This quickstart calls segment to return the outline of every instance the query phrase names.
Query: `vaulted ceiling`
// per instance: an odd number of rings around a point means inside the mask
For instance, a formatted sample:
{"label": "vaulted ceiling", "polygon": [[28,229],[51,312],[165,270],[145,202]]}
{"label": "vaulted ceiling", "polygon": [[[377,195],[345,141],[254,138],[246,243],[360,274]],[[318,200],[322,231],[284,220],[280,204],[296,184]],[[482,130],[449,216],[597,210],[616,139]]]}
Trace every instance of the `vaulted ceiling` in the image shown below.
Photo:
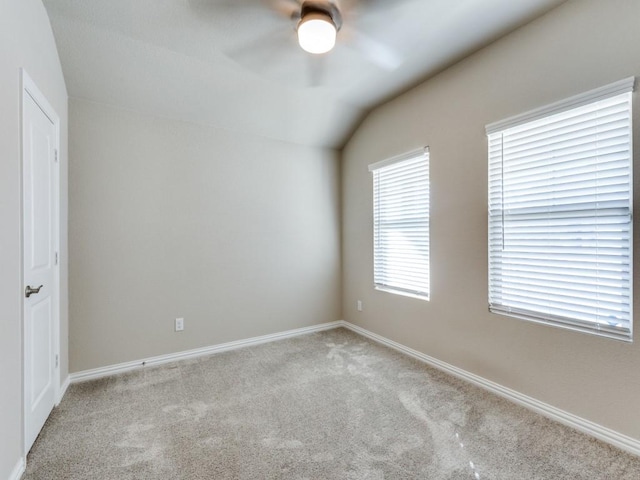
{"label": "vaulted ceiling", "polygon": [[291,11],[299,8],[299,0],[44,0],[55,34],[69,95],[156,115],[207,124],[228,129],[305,145],[339,148],[370,109],[553,8],[565,0],[334,0],[344,18],[334,51],[319,57],[303,52],[297,44],[294,21],[290,17]]}

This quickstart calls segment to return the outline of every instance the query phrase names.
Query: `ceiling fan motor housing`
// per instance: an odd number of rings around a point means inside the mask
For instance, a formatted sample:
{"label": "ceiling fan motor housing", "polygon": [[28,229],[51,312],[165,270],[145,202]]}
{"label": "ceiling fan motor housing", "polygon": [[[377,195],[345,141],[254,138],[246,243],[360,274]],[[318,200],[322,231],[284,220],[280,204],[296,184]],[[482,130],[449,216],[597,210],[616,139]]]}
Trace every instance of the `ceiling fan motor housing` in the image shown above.
{"label": "ceiling fan motor housing", "polygon": [[307,0],[302,3],[300,14],[299,21],[296,27],[309,15],[319,15],[330,18],[335,27],[336,31],[339,31],[342,25],[342,18],[339,10],[333,2],[325,1],[321,1]]}

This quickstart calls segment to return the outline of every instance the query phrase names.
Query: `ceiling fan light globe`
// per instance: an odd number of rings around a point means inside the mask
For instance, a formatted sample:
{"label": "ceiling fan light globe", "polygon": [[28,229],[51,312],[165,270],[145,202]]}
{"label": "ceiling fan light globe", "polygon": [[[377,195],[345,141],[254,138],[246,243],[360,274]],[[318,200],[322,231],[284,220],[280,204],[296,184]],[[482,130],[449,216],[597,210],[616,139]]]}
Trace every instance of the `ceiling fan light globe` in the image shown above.
{"label": "ceiling fan light globe", "polygon": [[304,16],[298,26],[297,31],[299,44],[302,49],[310,53],[317,54],[325,53],[331,50],[335,45],[337,31],[333,22],[329,16],[318,13],[313,13]]}

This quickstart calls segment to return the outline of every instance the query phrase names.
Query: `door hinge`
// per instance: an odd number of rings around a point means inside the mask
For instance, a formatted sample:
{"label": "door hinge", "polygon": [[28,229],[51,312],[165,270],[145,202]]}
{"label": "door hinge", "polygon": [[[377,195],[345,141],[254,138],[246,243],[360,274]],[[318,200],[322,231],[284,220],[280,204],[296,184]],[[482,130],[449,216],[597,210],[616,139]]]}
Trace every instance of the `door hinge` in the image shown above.
{"label": "door hinge", "polygon": [[57,162],[58,162],[58,150],[56,149],[54,149],[54,161]]}
{"label": "door hinge", "polygon": [[59,261],[59,257],[58,252],[55,252],[55,265],[58,265]]}
{"label": "door hinge", "polygon": [[59,364],[59,356],[57,353],[55,356],[55,368],[58,368]]}

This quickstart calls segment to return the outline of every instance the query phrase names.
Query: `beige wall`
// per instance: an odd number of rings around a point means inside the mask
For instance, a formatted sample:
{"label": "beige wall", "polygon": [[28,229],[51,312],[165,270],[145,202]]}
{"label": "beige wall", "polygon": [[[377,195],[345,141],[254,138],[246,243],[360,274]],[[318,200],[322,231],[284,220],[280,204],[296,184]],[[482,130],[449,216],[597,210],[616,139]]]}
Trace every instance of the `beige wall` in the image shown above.
{"label": "beige wall", "polygon": [[[355,134],[343,151],[343,313],[347,320],[434,357],[640,440],[640,380],[640,341],[630,344],[487,313],[487,146],[484,125],[640,73],[640,2],[636,0],[571,1],[396,99],[374,110]],[[431,302],[375,291],[372,284],[372,182],[366,165],[423,145],[431,147]],[[640,94],[635,93],[635,171],[640,157]],[[364,311],[356,312],[356,299],[363,300]],[[640,265],[635,261],[635,271],[640,273]],[[640,228],[636,228],[636,250]],[[640,190],[636,173],[636,193]]]}
{"label": "beige wall", "polygon": [[[70,99],[70,319],[70,358],[72,372],[338,320],[341,306],[339,214],[339,168],[335,152],[304,147],[199,125],[152,117],[81,100]],[[174,318],[185,317],[185,332],[174,333]]]}
{"label": "beige wall", "polygon": [[7,479],[23,454],[22,403],[22,335],[21,222],[21,179],[20,68],[24,68],[47,98],[61,119],[61,222],[61,291],[61,366],[63,379],[67,377],[67,275],[66,262],[67,242],[66,229],[67,207],[67,93],[54,40],[47,15],[40,0],[3,0],[0,4],[0,132],[0,244],[0,479]]}

